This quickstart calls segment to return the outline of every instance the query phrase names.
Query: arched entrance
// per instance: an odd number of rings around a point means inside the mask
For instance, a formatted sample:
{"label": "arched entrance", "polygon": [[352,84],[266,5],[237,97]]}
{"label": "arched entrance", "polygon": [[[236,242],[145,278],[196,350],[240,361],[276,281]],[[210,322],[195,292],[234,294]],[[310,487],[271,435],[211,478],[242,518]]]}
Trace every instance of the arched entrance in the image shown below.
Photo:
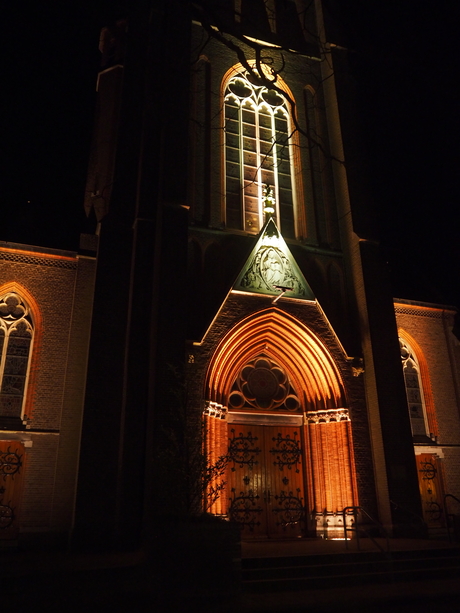
{"label": "arched entrance", "polygon": [[227,516],[241,525],[243,538],[294,538],[316,533],[318,523],[324,524],[346,506],[356,503],[356,486],[354,478],[350,423],[340,373],[327,348],[306,326],[277,308],[271,308],[246,318],[231,330],[219,344],[209,365],[206,383],[206,442],[210,463],[217,463],[220,457],[226,460],[225,486],[211,506],[211,512]]}

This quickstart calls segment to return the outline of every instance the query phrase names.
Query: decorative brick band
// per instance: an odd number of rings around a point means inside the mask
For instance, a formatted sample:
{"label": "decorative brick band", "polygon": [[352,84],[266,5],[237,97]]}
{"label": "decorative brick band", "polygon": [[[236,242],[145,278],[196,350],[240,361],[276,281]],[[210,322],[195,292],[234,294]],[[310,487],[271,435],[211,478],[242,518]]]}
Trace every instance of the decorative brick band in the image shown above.
{"label": "decorative brick band", "polygon": [[442,319],[445,311],[437,310],[423,309],[403,307],[399,307],[395,306],[395,311],[397,314],[401,314],[414,315],[433,318],[438,319]]}
{"label": "decorative brick band", "polygon": [[205,407],[202,415],[207,415],[215,418],[225,420],[227,416],[227,408],[215,402],[211,401],[206,401]]}
{"label": "decorative brick band", "polygon": [[48,258],[16,253],[9,253],[0,251],[0,260],[4,260],[14,262],[28,264],[52,267],[76,270],[78,262],[75,260],[56,258]]}
{"label": "decorative brick band", "polygon": [[350,421],[348,409],[344,408],[325,410],[311,412],[307,412],[306,417],[308,424],[315,424],[335,422]]}

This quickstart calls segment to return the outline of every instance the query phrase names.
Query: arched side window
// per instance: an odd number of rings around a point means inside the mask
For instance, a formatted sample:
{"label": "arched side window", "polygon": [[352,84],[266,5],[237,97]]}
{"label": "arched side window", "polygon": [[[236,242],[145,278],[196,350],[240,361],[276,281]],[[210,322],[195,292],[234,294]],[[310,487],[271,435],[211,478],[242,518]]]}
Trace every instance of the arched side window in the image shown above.
{"label": "arched side window", "polygon": [[249,73],[242,68],[238,71],[234,71],[226,83],[224,91],[225,125],[225,161],[226,227],[257,234],[264,222],[263,211],[263,190],[265,185],[269,185],[273,190],[275,198],[277,222],[286,238],[295,238],[296,233],[294,212],[296,199],[292,160],[293,156],[291,139],[292,127],[286,100],[276,92],[265,87],[252,83]]}
{"label": "arched side window", "polygon": [[420,374],[420,366],[416,354],[406,340],[400,337],[399,339],[401,356],[403,368],[408,405],[413,436],[428,436],[430,432],[427,416],[422,382]]}
{"label": "arched side window", "polygon": [[29,369],[34,330],[29,307],[19,294],[12,292],[0,295],[0,417],[15,418],[22,418],[23,407]]}

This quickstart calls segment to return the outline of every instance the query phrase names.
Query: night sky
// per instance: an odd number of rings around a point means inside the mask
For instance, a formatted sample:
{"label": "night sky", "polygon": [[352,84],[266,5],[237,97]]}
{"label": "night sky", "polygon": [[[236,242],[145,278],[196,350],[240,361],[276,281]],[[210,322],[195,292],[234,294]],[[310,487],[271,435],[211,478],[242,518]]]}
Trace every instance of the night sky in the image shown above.
{"label": "night sky", "polygon": [[[392,273],[394,296],[460,306],[459,168],[460,110],[460,46],[457,41],[460,10],[455,2],[421,3],[415,0],[343,0],[329,3],[338,6],[340,20],[349,33],[347,44],[354,50],[352,65],[361,95],[359,106],[372,173],[374,203],[380,218],[381,243]],[[75,250],[84,219],[82,206],[95,102],[95,84],[99,59],[97,48],[100,28],[124,12],[108,0],[53,2],[44,0],[25,10],[25,5],[19,1],[3,12],[2,52],[3,86],[1,122],[2,158],[0,191],[2,218],[0,240]]]}

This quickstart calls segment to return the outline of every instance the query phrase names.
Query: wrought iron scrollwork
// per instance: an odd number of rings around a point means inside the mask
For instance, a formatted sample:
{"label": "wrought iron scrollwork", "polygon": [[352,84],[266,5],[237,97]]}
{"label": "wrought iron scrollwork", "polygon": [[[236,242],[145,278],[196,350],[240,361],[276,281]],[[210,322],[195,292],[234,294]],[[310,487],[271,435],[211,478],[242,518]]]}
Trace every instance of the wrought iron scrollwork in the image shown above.
{"label": "wrought iron scrollwork", "polygon": [[443,509],[437,500],[437,486],[436,479],[438,472],[435,463],[428,461],[420,461],[420,472],[422,476],[422,479],[425,483],[425,490],[427,495],[424,500],[424,512],[429,524],[435,524],[442,519]]}
{"label": "wrought iron scrollwork", "polygon": [[422,467],[420,471],[423,475],[422,479],[427,480],[432,480],[436,477],[437,471],[437,470],[434,465],[430,462],[421,462],[420,464]]}
{"label": "wrought iron scrollwork", "polygon": [[4,503],[0,499],[0,530],[9,528],[12,524],[15,518],[14,509],[9,505]]}
{"label": "wrought iron scrollwork", "polygon": [[294,432],[294,439],[291,439],[289,433],[284,439],[280,433],[278,433],[277,437],[273,437],[272,440],[276,445],[270,449],[270,453],[274,456],[276,456],[276,460],[272,463],[282,471],[286,467],[290,470],[294,465],[296,469],[297,474],[300,469],[296,467],[301,461],[301,451],[299,441],[296,440],[297,432]]}
{"label": "wrought iron scrollwork", "polygon": [[305,519],[305,509],[303,505],[302,500],[299,495],[300,493],[300,488],[297,488],[296,495],[291,491],[287,492],[281,491],[281,494],[274,496],[278,506],[271,510],[277,515],[277,525],[286,530],[288,526],[295,526]]}
{"label": "wrought iron scrollwork", "polygon": [[[241,527],[247,526],[252,533],[255,527],[260,525],[259,517],[263,510],[257,503],[259,496],[254,494],[254,493],[251,489],[246,493],[241,490],[239,496],[234,495],[234,497],[230,499],[229,515],[232,520],[238,523]],[[232,493],[235,494],[236,490],[232,487]]]}
{"label": "wrought iron scrollwork", "polygon": [[426,503],[426,511],[431,521],[437,521],[441,519],[443,513],[443,509],[442,508],[437,502],[433,501],[429,501],[427,502]]}
{"label": "wrought iron scrollwork", "polygon": [[18,454],[17,450],[12,452],[9,446],[7,450],[8,451],[0,452],[0,476],[3,476],[3,480],[5,481],[7,477],[11,477],[13,480],[15,474],[19,474],[20,469],[22,466],[22,455]]}
{"label": "wrought iron scrollwork", "polygon": [[[246,437],[243,433],[239,433],[239,436],[235,436],[235,431],[233,428],[231,431],[233,438],[229,439],[228,457],[236,464],[237,464],[242,468],[246,465],[252,469],[255,464],[258,464],[257,456],[261,451],[260,447],[254,446],[259,437],[253,437],[250,431]],[[233,466],[232,471],[236,470]]]}

